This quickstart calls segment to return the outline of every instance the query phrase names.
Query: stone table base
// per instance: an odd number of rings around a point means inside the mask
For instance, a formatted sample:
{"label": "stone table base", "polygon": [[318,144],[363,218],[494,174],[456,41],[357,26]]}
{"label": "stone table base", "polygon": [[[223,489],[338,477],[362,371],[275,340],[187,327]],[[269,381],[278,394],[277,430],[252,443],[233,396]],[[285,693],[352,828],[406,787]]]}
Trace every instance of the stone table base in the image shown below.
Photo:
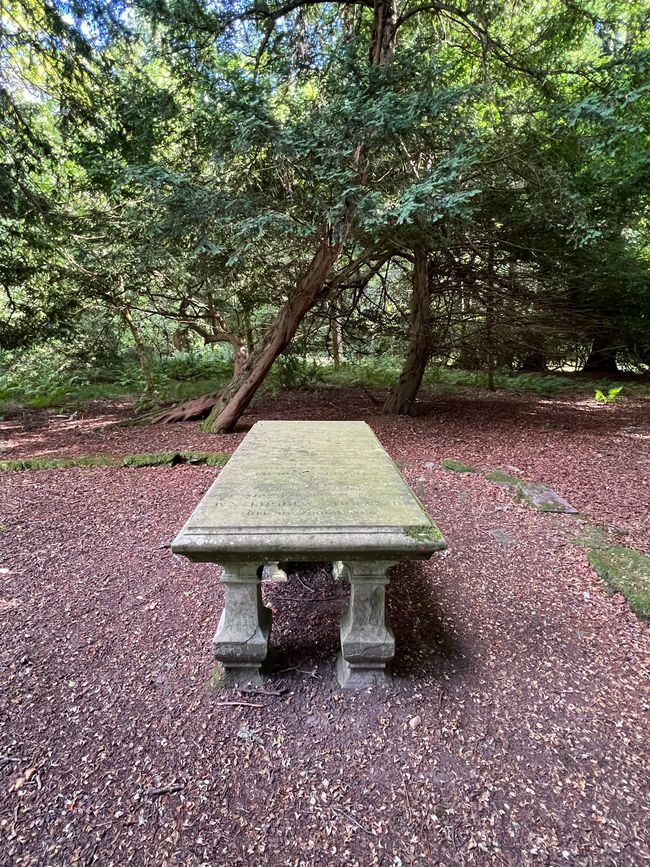
{"label": "stone table base", "polygon": [[261,594],[261,580],[258,575],[258,563],[242,563],[226,565],[221,580],[225,587],[225,606],[213,642],[213,654],[215,659],[222,663],[224,670],[224,685],[252,683],[258,685],[264,681],[259,669],[267,656],[272,617],[271,611],[263,605]]}
{"label": "stone table base", "polygon": [[389,682],[390,674],[387,667],[393,658],[395,650],[395,639],[385,614],[385,588],[389,581],[386,572],[394,563],[384,561],[346,562],[345,574],[351,586],[350,602],[341,619],[341,652],[337,668],[338,682],[345,688],[360,688]]}

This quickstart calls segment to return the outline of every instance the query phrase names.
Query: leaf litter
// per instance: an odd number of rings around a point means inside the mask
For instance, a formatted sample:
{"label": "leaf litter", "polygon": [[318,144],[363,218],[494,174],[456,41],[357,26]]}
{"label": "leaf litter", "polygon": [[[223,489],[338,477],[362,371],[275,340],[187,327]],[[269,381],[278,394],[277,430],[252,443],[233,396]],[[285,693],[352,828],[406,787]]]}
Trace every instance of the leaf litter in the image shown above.
{"label": "leaf litter", "polygon": [[3,631],[0,702],[0,861],[8,865],[66,864],[263,865],[634,865],[648,862],[648,627],[635,617],[618,593],[610,598],[587,563],[587,551],[566,541],[576,519],[528,510],[481,476],[446,472],[439,464],[449,453],[484,472],[511,468],[553,487],[594,524],[624,532],[626,544],[650,552],[647,401],[620,403],[600,417],[578,402],[541,400],[529,395],[461,395],[424,398],[415,418],[384,418],[363,392],[320,390],[264,398],[246,415],[238,432],[213,438],[190,423],[161,429],[115,428],[120,409],[67,421],[44,414],[0,423],[4,459],[197,449],[232,452],[255,418],[362,418],[369,422],[441,528],[450,546],[445,557],[394,567],[388,605],[397,641],[393,686],[350,695],[339,690],[334,675],[340,614],[348,592],[321,564],[291,573],[287,584],[264,584],[265,603],[273,609],[274,672],[260,691],[205,692],[213,670],[209,645],[224,602],[217,567],[176,558],[167,545],[219,471],[210,467],[91,468],[7,474],[0,480],[0,614]]}

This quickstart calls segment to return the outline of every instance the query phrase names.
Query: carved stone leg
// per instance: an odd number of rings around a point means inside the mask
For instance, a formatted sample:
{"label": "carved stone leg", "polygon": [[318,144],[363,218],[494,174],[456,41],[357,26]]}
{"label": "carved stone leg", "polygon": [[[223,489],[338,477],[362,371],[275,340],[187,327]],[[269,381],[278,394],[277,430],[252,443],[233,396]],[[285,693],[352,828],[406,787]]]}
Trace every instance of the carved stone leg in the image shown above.
{"label": "carved stone leg", "polygon": [[266,658],[272,617],[271,610],[263,605],[261,594],[261,581],[257,574],[258,563],[242,563],[226,565],[221,581],[225,586],[225,606],[213,642],[213,656],[223,664],[226,684],[243,684],[251,681],[257,684],[261,683],[260,665]]}
{"label": "carved stone leg", "polygon": [[351,594],[349,606],[343,614],[341,622],[341,652],[337,671],[339,683],[345,688],[360,688],[390,682],[390,675],[385,666],[393,659],[395,645],[394,636],[385,615],[385,586],[390,582],[385,573],[394,563],[381,561],[377,562],[346,562],[346,574],[351,586]]}

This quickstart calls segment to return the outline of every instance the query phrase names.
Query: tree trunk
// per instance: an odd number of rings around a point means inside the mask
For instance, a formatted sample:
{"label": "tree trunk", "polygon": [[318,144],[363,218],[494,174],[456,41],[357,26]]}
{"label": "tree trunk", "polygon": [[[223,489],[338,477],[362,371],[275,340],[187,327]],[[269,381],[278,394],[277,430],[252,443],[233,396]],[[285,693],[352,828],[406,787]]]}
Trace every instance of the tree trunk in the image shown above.
{"label": "tree trunk", "polygon": [[339,252],[341,242],[332,245],[326,237],[320,244],[312,260],[300,280],[297,290],[281,309],[258,347],[246,360],[239,374],[235,375],[202,427],[203,431],[219,433],[232,431],[238,419],[248,406],[258,388],[264,380],[276,358],[281,354],[291,341],[304,317],[317,301]]}
{"label": "tree trunk", "polygon": [[519,373],[548,373],[547,358],[544,350],[540,348],[533,348],[524,358],[519,368]]}
{"label": "tree trunk", "polygon": [[330,318],[330,332],[331,350],[334,369],[339,370],[341,358],[344,349],[341,331],[337,316],[338,310],[337,300],[335,297],[330,306],[329,316]]}
{"label": "tree trunk", "polygon": [[[233,430],[238,420],[250,403],[255,393],[264,380],[276,358],[281,354],[291,341],[304,317],[319,299],[348,229],[349,215],[347,205],[339,223],[335,228],[336,244],[324,237],[310,265],[300,280],[297,291],[282,308],[256,350],[249,356],[240,374],[235,376],[206,420],[202,429],[207,432],[221,433]],[[393,59],[397,27],[397,17],[395,0],[375,0],[373,15],[373,28],[369,56],[369,65],[385,65]],[[355,169],[361,180],[366,177],[370,150],[365,142],[356,150]]]}
{"label": "tree trunk", "polygon": [[145,391],[147,396],[152,400],[157,400],[158,397],[146,348],[140,336],[140,334],[129,308],[125,306],[120,311],[123,320],[131,332],[136,352],[145,382]]}
{"label": "tree trunk", "polygon": [[619,373],[616,360],[617,348],[613,345],[613,335],[607,330],[601,330],[594,339],[591,350],[583,369],[582,373],[590,373],[606,375],[615,375]]}
{"label": "tree trunk", "polygon": [[[324,293],[328,277],[349,229],[350,208],[347,202],[335,227],[329,227],[310,264],[298,283],[297,290],[281,309],[257,348],[248,357],[242,367],[218,399],[203,426],[203,431],[220,433],[231,431],[261,385],[275,360],[290,343],[304,317]],[[369,65],[384,65],[390,63],[393,57],[398,23],[395,0],[375,0],[373,12],[373,26],[369,56]],[[366,181],[370,156],[369,144],[362,140],[355,150],[354,169],[362,184]],[[333,236],[338,240],[333,244],[329,239]],[[205,407],[205,400],[200,407]]]}
{"label": "tree trunk", "polygon": [[383,412],[395,415],[406,415],[410,413],[419,390],[430,355],[431,343],[431,324],[430,291],[428,267],[428,256],[426,248],[419,246],[414,251],[415,256],[411,306],[411,326],[410,341],[405,362],[398,380],[388,396],[383,408]]}
{"label": "tree trunk", "polygon": [[249,309],[244,309],[242,314],[247,354],[252,354],[255,348],[254,343],[253,333]]}
{"label": "tree trunk", "polygon": [[485,362],[487,377],[487,388],[491,391],[495,391],[495,383],[494,379],[495,367],[495,357],[494,332],[496,321],[496,297],[494,279],[494,248],[491,244],[488,251],[488,264],[487,287],[485,318]]}

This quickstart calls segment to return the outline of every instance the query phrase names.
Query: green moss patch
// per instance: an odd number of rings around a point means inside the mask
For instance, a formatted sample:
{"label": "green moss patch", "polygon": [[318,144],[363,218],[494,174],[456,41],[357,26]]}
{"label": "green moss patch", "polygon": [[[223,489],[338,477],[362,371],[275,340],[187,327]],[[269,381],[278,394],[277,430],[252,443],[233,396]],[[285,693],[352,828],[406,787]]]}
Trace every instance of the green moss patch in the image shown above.
{"label": "green moss patch", "polygon": [[579,547],[588,548],[606,548],[611,547],[611,541],[606,531],[595,525],[586,524],[575,531],[567,534],[566,539],[568,543]]}
{"label": "green moss patch", "polygon": [[31,470],[66,469],[77,466],[114,466],[118,465],[118,461],[113,458],[98,456],[74,459],[48,459],[44,458],[4,461],[0,462],[0,472]]}
{"label": "green moss patch", "polygon": [[609,548],[595,548],[591,550],[588,557],[589,563],[596,572],[611,593],[618,592],[623,594],[633,611],[640,617],[646,620],[650,620],[650,558],[634,550],[619,546],[613,546]]}
{"label": "green moss patch", "polygon": [[444,459],[441,463],[442,467],[447,470],[460,473],[469,473],[476,474],[481,473],[479,469],[461,462],[454,459]]}
{"label": "green moss patch", "polygon": [[494,470],[485,475],[486,480],[499,484],[508,485],[513,487],[519,484],[523,481],[517,477],[508,474],[500,470]]}
{"label": "green moss patch", "polygon": [[135,468],[170,465],[169,466],[173,465],[176,455],[175,451],[156,454],[137,454],[125,457],[122,461],[122,467]]}
{"label": "green moss patch", "polygon": [[227,688],[227,681],[224,668],[220,663],[215,669],[205,685],[205,691],[209,694],[217,694],[223,691]]}
{"label": "green moss patch", "polygon": [[433,522],[428,526],[415,526],[409,527],[404,530],[405,534],[418,542],[425,543],[434,543],[446,548],[446,544],[443,535],[437,526]]}
{"label": "green moss patch", "polygon": [[159,466],[173,466],[186,463],[197,464],[203,464],[214,467],[221,467],[225,465],[230,456],[224,453],[198,452],[166,452],[162,453],[136,454],[121,458],[105,455],[89,456],[71,459],[50,459],[42,458],[6,461],[0,461],[0,472],[36,470],[65,469],[76,467],[116,467],[137,468]]}

